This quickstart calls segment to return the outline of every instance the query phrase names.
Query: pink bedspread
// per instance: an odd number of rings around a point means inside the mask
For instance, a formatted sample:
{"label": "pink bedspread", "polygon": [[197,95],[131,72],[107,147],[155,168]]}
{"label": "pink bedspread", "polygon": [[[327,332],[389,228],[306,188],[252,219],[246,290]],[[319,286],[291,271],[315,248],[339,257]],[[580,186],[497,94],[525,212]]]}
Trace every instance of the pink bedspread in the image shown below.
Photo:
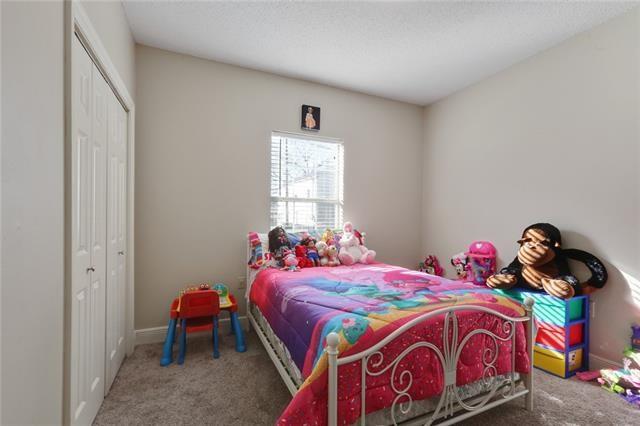
{"label": "pink bedspread", "polygon": [[[340,357],[357,353],[370,347],[416,316],[436,309],[463,304],[484,306],[513,317],[524,317],[525,311],[520,304],[489,289],[384,264],[358,265],[353,266],[311,268],[296,272],[268,269],[260,272],[251,288],[250,299],[256,304],[303,374],[305,381],[278,421],[279,424],[304,425],[325,424],[327,413],[327,368],[326,355],[323,351],[327,334],[335,331],[340,337]],[[422,348],[413,351],[401,362],[400,371],[407,369],[413,374],[413,383],[409,391],[414,401],[440,395],[444,384],[443,369],[433,350]],[[339,367],[338,414],[340,424],[351,424],[360,417],[360,362]],[[415,326],[381,349],[385,359],[390,361],[415,342],[428,341],[443,349],[443,316],[441,315]],[[486,349],[495,351],[494,342],[482,334],[471,338],[462,351],[457,368],[457,386],[480,380],[485,370],[482,357]],[[366,406],[367,413],[391,406],[395,394],[390,385],[391,372],[367,377]],[[500,319],[486,312],[457,312],[459,327],[459,340],[476,328],[488,329],[499,335],[505,335]],[[527,374],[529,368],[524,327],[518,323],[516,338],[516,371]],[[495,364],[497,374],[505,374],[511,371],[511,341],[499,342],[499,354]]]}

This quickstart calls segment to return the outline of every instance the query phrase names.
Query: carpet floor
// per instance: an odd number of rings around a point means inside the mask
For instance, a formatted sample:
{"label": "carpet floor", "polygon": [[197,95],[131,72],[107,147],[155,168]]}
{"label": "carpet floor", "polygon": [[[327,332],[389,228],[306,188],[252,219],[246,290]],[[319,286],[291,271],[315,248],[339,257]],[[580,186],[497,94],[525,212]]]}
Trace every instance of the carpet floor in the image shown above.
{"label": "carpet floor", "polygon": [[[199,337],[189,341],[185,364],[160,367],[161,344],[139,345],[131,357],[125,360],[95,420],[94,425],[272,425],[288,403],[291,397],[255,333],[247,335],[248,351],[242,354],[235,352],[233,338],[225,335],[221,342],[221,357],[215,361],[211,356],[210,339]],[[535,412],[529,412],[523,409],[523,399],[515,400],[459,424],[465,425],[635,425],[640,424],[640,411],[617,396],[603,390],[599,386],[574,379],[564,380],[536,370],[535,379]]]}

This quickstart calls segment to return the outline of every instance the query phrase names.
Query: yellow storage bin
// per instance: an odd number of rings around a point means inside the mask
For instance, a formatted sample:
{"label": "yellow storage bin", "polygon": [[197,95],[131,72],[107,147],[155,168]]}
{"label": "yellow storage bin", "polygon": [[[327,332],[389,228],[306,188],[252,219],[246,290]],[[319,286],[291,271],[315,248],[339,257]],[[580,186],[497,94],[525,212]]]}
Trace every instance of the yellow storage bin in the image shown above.
{"label": "yellow storage bin", "polygon": [[[565,378],[569,376],[574,372],[582,367],[583,363],[583,348],[573,350],[566,353],[545,348],[538,346],[534,346],[534,366],[541,369],[558,376]],[[565,356],[568,360],[565,370]]]}

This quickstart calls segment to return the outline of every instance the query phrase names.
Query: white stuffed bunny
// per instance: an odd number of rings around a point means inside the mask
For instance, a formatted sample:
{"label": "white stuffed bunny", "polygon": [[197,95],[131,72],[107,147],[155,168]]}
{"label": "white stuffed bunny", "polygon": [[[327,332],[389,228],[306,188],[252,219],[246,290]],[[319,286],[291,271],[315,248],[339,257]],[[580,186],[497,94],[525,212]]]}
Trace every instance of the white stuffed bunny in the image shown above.
{"label": "white stuffed bunny", "polygon": [[344,225],[344,231],[339,241],[340,249],[338,257],[341,263],[345,265],[352,265],[359,262],[364,264],[373,263],[377,252],[367,249],[361,242],[359,236],[354,233],[352,222],[346,222]]}

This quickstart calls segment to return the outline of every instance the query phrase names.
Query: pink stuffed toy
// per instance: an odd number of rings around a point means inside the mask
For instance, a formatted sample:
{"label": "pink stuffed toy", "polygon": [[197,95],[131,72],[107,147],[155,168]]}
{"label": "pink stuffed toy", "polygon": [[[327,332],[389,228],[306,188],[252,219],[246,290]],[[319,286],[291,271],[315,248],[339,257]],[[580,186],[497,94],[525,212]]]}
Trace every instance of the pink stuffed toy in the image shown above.
{"label": "pink stuffed toy", "polygon": [[298,265],[298,260],[295,255],[295,254],[289,251],[284,257],[283,261],[284,265],[284,267],[280,269],[283,270],[296,272],[300,271],[300,267]]}
{"label": "pink stuffed toy", "polygon": [[344,225],[344,231],[339,241],[340,249],[338,256],[341,263],[345,265],[352,265],[356,263],[362,263],[364,264],[373,263],[377,252],[367,249],[362,243],[362,234],[355,232],[352,223],[347,221]]}

